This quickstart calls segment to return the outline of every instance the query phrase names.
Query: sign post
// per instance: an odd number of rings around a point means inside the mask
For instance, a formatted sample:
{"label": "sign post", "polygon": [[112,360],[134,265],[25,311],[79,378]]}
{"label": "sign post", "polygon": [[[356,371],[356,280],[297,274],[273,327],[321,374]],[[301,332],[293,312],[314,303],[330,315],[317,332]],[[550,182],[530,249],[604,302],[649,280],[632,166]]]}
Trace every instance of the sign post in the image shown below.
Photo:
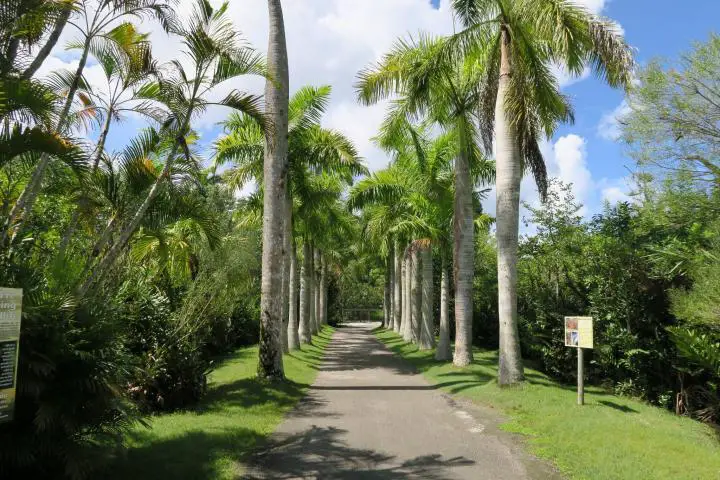
{"label": "sign post", "polygon": [[16,392],[17,374],[22,304],[22,289],[0,288],[0,424],[11,421],[13,417]]}
{"label": "sign post", "polygon": [[577,405],[584,405],[584,368],[583,349],[590,349],[594,348],[593,339],[593,321],[592,317],[565,317],[565,345],[577,349],[577,371]]}

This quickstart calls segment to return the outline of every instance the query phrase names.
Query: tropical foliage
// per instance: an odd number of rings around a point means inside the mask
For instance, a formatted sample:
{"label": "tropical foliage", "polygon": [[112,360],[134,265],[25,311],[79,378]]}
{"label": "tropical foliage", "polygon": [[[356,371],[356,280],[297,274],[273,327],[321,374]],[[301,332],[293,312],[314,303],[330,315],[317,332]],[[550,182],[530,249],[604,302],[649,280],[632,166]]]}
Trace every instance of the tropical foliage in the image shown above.
{"label": "tropical foliage", "polygon": [[[720,227],[718,223],[720,39],[714,35],[675,64],[658,60],[636,70],[631,53],[616,25],[568,1],[453,0],[452,7],[462,29],[447,37],[420,34],[399,40],[385,56],[359,73],[355,88],[361,105],[389,101],[385,118],[373,141],[390,159],[388,167],[370,173],[349,137],[323,123],[332,94],[330,86],[308,85],[291,91],[281,1],[268,0],[270,32],[266,58],[242,39],[225,3],[195,0],[189,10],[178,12],[174,0],[13,0],[0,2],[0,286],[23,289],[23,316],[14,421],[0,425],[0,478],[98,478],[107,459],[122,454],[127,430],[148,415],[194,406],[206,392],[207,376],[219,356],[258,340],[258,375],[264,380],[284,381],[283,353],[303,348],[325,324],[352,320],[348,312],[382,310],[382,323],[436,359],[463,367],[473,363],[473,345],[499,350],[498,381],[502,386],[524,381],[523,358],[561,381],[574,381],[573,352],[563,346],[563,316],[585,314],[595,317],[596,336],[587,374],[589,381],[707,422],[720,423]],[[569,186],[548,177],[539,143],[573,118],[571,102],[560,90],[552,68],[559,66],[578,76],[588,67],[609,86],[628,89],[619,138],[637,164],[628,198],[587,218]],[[63,33],[77,36],[66,46],[79,57],[77,68],[36,76]],[[146,22],[154,22],[183,47],[180,59],[155,59]],[[543,205],[527,205],[526,230],[520,226],[520,181],[525,172],[534,176]],[[198,123],[205,114],[222,110],[222,134],[208,145]],[[246,75],[265,82],[264,96],[234,89]],[[498,203],[493,219],[481,207],[494,183]],[[101,86],[88,81],[87,65],[99,65]],[[129,135],[118,133],[123,121],[135,125]]]}

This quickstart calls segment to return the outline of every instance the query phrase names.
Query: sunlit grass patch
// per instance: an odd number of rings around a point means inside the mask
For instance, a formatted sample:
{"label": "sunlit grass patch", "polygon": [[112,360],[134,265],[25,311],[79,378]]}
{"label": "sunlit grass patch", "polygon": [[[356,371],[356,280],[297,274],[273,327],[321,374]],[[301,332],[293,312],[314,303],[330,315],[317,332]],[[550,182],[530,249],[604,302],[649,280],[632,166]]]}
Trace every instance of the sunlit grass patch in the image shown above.
{"label": "sunlit grass patch", "polygon": [[287,381],[282,383],[266,383],[255,378],[257,366],[257,347],[242,348],[221,362],[220,366],[211,373],[209,391],[195,410],[157,416],[149,419],[150,429],[139,426],[128,437],[129,449],[125,457],[111,466],[106,478],[129,480],[179,479],[208,480],[237,478],[243,469],[243,462],[261,440],[273,432],[284,416],[301,399],[316,376],[325,348],[329,343],[334,330],[326,326],[319,335],[314,337],[312,345],[303,345],[302,350],[284,356],[284,364]]}

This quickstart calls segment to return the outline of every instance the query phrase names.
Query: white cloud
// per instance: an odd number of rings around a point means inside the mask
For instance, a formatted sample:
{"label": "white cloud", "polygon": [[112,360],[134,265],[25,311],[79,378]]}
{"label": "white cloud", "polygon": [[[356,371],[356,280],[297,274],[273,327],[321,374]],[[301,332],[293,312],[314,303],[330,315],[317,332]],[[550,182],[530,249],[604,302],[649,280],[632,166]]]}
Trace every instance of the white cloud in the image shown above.
{"label": "white cloud", "polygon": [[573,0],[574,3],[581,5],[585,7],[590,11],[597,14],[601,13],[605,6],[608,1],[604,0]]}
{"label": "white cloud", "polygon": [[[387,163],[386,155],[374,147],[370,139],[376,132],[382,118],[383,106],[363,107],[357,103],[353,86],[358,72],[380,58],[398,38],[416,34],[421,31],[442,35],[453,31],[453,23],[448,0],[441,0],[439,9],[433,8],[428,0],[284,0],[283,5],[290,66],[291,92],[307,84],[315,85],[328,84],[333,87],[333,95],[324,123],[343,132],[352,139],[373,170],[384,167]],[[257,50],[266,51],[268,27],[266,0],[230,1],[229,13],[237,29]],[[151,31],[154,54],[161,62],[179,57],[183,48],[179,39],[165,34],[156,22],[141,23],[139,28]],[[254,78],[228,82],[214,95],[218,99],[234,87],[256,93],[262,93],[263,83],[262,79]],[[212,107],[196,122],[196,129],[209,130],[226,117],[228,111]],[[61,48],[68,39],[79,36],[70,28],[64,33],[56,51],[43,68],[46,72],[69,58]],[[595,13],[601,13],[608,0],[575,0]],[[563,87],[588,77],[587,71],[576,79],[559,69],[555,69]],[[176,10],[182,15],[188,15],[195,0],[181,0]],[[89,67],[90,81],[95,85],[97,79],[95,73],[90,72],[94,68],[100,73],[99,68]],[[222,0],[211,0],[216,6]]]}
{"label": "white cloud", "polygon": [[[599,211],[606,200],[612,205],[621,201],[628,201],[631,188],[631,178],[603,179],[596,181],[589,170],[585,138],[575,134],[568,134],[557,139],[554,143],[546,141],[541,142],[540,148],[546,161],[548,176],[572,185],[572,192],[577,202],[583,205],[578,214],[587,217]],[[521,181],[521,202],[527,203],[531,208],[539,208],[541,205],[536,185],[531,175],[526,175]],[[488,197],[483,203],[484,210],[491,215],[495,215],[496,209],[495,203],[496,199],[494,186],[489,193]],[[536,230],[533,225],[526,226],[521,223],[521,234],[531,234]],[[520,216],[526,220],[529,216],[529,210],[521,208]]]}
{"label": "white cloud", "polygon": [[621,202],[632,202],[637,200],[630,195],[635,184],[632,177],[622,177],[624,178],[611,179],[603,178],[598,183],[598,188],[600,191],[602,203],[608,202],[611,206]]}
{"label": "white cloud", "polygon": [[587,166],[587,159],[586,142],[584,138],[575,134],[570,134],[560,137],[552,146],[552,154],[547,154],[548,146],[544,146],[549,176],[557,178],[565,184],[572,184],[572,191],[577,201],[584,205],[579,214],[584,215],[588,212],[587,205],[591,198],[594,188],[592,175]]}
{"label": "white cloud", "polygon": [[627,102],[624,100],[611,112],[605,113],[602,117],[597,127],[597,134],[602,138],[611,141],[616,141],[621,136],[620,119],[631,111]]}

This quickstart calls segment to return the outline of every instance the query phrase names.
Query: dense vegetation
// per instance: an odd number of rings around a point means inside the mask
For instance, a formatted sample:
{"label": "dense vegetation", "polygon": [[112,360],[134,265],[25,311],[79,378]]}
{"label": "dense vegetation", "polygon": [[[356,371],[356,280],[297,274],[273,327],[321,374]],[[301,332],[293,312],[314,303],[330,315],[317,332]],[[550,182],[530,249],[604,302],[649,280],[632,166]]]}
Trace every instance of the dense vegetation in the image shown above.
{"label": "dense vegetation", "polygon": [[[613,23],[566,1],[453,0],[452,5],[462,27],[453,37],[420,36],[398,42],[391,52],[359,74],[356,90],[363,105],[394,98],[375,141],[392,159],[387,169],[369,173],[348,137],[321,124],[332,93],[327,85],[304,86],[290,93],[281,1],[269,0],[270,30],[267,59],[242,41],[224,3],[195,0],[191,10],[178,12],[172,0],[13,0],[0,2],[0,285],[25,291],[15,421],[0,426],[0,478],[87,478],[121,451],[146,416],[193,407],[206,395],[208,374],[218,356],[259,340],[257,389],[282,388],[264,381],[284,381],[283,354],[310,342],[326,323],[345,321],[348,309],[384,306],[384,324],[440,361],[473,366],[474,344],[497,349],[497,382],[504,386],[524,382],[524,357],[560,381],[573,381],[573,351],[562,346],[563,315],[589,314],[596,318],[596,338],[588,372],[591,381],[709,423],[720,421],[720,328],[716,308],[720,295],[720,225],[718,221],[720,82],[720,38],[713,36],[675,64],[653,63],[637,70],[624,39]],[[628,114],[622,120],[622,141],[638,165],[630,198],[584,219],[568,185],[549,179],[538,143],[574,115],[550,68],[557,64],[578,75],[588,66],[607,84],[628,90]],[[78,37],[67,46],[81,55],[76,70],[36,76],[64,30]],[[532,173],[544,202],[527,216],[534,233],[519,237],[520,181],[524,172]],[[144,23],[155,22],[182,45],[182,56],[168,61],[155,60]],[[227,110],[222,135],[209,145],[194,128],[209,108]],[[128,119],[147,123],[112,152],[109,140]],[[251,75],[265,79],[265,96],[234,90],[238,78]],[[91,85],[84,74],[89,62],[99,64],[108,88]],[[494,183],[498,198],[496,219],[483,212],[481,203]],[[237,193],[254,182],[259,188],[244,197]]]}

